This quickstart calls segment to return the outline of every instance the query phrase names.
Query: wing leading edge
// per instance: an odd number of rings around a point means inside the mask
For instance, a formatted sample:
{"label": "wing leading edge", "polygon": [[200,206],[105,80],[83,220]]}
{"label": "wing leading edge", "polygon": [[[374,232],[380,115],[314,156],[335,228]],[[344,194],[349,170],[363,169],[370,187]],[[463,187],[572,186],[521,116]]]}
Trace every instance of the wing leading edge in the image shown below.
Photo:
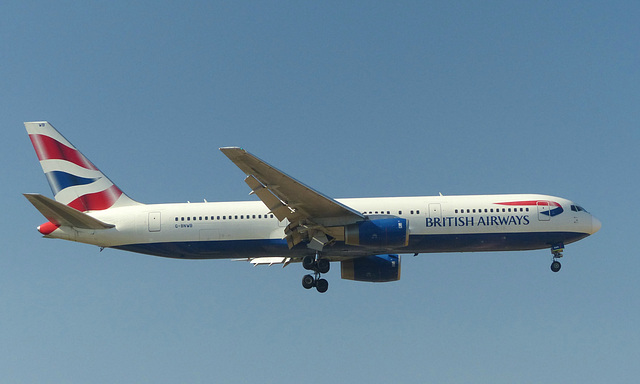
{"label": "wing leading edge", "polygon": [[304,240],[310,241],[310,247],[319,250],[330,241],[327,237],[340,238],[344,236],[342,227],[366,219],[361,213],[307,186],[244,150],[237,147],[225,147],[220,149],[227,157],[247,175],[245,181],[251,189],[267,207],[280,221],[287,219],[290,224],[284,231],[290,248]]}

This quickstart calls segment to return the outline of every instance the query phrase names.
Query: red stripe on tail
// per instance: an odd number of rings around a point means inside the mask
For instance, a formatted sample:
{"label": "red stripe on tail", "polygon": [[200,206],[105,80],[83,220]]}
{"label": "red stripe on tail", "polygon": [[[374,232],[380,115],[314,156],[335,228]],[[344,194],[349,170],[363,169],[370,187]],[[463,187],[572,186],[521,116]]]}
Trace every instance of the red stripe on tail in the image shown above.
{"label": "red stripe on tail", "polygon": [[96,193],[86,194],[74,200],[66,205],[83,212],[97,210],[104,210],[110,208],[118,199],[123,193],[116,185],[113,185],[106,190]]}
{"label": "red stripe on tail", "polygon": [[97,170],[97,168],[85,157],[77,150],[69,147],[48,136],[37,134],[29,135],[34,148],[40,161],[53,159],[66,160],[86,169]]}

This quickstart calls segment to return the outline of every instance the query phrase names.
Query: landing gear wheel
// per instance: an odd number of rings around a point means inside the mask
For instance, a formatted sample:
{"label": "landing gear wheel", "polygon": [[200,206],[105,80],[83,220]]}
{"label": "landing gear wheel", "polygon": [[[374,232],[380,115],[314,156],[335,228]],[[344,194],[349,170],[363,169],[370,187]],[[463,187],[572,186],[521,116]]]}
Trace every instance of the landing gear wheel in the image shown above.
{"label": "landing gear wheel", "polygon": [[318,259],[316,263],[317,271],[322,274],[327,273],[329,272],[330,268],[330,264],[329,260],[325,259]]}
{"label": "landing gear wheel", "polygon": [[321,258],[318,251],[315,256],[308,255],[303,257],[302,262],[303,268],[310,271],[313,271],[313,274],[305,275],[302,280],[302,284],[305,289],[309,289],[315,286],[318,292],[323,293],[328,290],[328,284],[327,280],[321,278],[321,274],[329,272],[330,268],[330,260]]}
{"label": "landing gear wheel", "polygon": [[316,288],[319,293],[323,293],[327,291],[328,289],[328,281],[325,279],[321,279],[323,278],[316,280]]}
{"label": "landing gear wheel", "polygon": [[307,270],[315,270],[316,266],[316,262],[314,257],[309,255],[308,255],[304,257],[302,261],[303,268]]}
{"label": "landing gear wheel", "polygon": [[551,267],[550,267],[553,272],[557,272],[560,271],[561,267],[561,263],[558,261],[554,260],[551,265]]}
{"label": "landing gear wheel", "polygon": [[309,289],[313,287],[315,284],[315,280],[313,276],[309,274],[302,277],[302,284],[305,289]]}

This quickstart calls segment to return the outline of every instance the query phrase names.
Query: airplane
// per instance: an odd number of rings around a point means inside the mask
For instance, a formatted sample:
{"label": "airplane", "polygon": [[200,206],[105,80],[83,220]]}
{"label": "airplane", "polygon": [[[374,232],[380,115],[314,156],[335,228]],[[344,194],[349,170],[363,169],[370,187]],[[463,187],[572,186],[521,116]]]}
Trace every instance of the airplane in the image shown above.
{"label": "airplane", "polygon": [[302,284],[305,289],[315,288],[322,293],[327,291],[329,282],[321,276],[329,272],[331,262],[339,262],[342,279],[370,282],[398,281],[401,276],[401,254],[460,252],[486,252],[549,249],[552,257],[551,270],[558,273],[564,246],[596,233],[602,224],[581,206],[565,198],[536,194],[389,197],[333,199],[305,185],[239,147],[219,148],[246,176],[244,180],[258,201],[144,204],[131,199],[47,121],[24,122],[24,124],[55,199],[34,193],[23,194],[48,221],[36,228],[44,237],[61,239],[144,254],[171,258],[194,259],[233,259],[250,261],[254,266],[299,263],[309,272],[303,276]]}

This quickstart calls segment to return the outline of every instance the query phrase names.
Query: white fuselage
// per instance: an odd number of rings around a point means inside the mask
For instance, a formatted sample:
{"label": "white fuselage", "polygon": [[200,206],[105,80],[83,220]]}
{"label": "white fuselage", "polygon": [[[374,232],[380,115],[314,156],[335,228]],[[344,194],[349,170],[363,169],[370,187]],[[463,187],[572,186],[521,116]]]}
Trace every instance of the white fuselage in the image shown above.
{"label": "white fuselage", "polygon": [[[376,248],[346,245],[342,240],[324,248],[323,255],[334,260],[378,253],[415,253],[516,250],[548,248],[556,244],[567,244],[588,236],[599,229],[600,223],[583,209],[577,210],[572,202],[562,198],[543,195],[520,194],[514,195],[440,196],[337,199],[337,201],[358,211],[371,218],[390,216],[405,218],[409,224],[409,243],[406,247]],[[135,205],[87,213],[98,219],[116,226],[110,229],[86,230],[61,226],[46,237],[61,238],[106,247],[110,247],[159,256],[181,258],[223,258],[279,256],[284,257],[301,257],[315,252],[301,243],[289,250],[283,236],[287,221],[280,222],[269,212],[261,201],[246,202],[219,202]]]}

